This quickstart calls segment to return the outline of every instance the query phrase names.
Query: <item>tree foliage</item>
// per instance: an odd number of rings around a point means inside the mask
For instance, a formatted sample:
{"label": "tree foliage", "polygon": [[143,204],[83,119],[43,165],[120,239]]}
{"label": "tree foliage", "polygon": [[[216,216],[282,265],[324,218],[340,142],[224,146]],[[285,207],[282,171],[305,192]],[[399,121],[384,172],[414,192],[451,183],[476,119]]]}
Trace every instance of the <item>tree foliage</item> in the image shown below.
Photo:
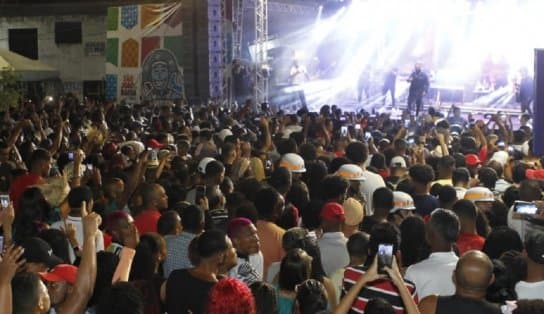
{"label": "tree foliage", "polygon": [[0,69],[0,111],[4,111],[10,107],[14,107],[18,105],[22,96],[21,91],[18,85],[19,80],[19,76],[12,70],[6,69]]}

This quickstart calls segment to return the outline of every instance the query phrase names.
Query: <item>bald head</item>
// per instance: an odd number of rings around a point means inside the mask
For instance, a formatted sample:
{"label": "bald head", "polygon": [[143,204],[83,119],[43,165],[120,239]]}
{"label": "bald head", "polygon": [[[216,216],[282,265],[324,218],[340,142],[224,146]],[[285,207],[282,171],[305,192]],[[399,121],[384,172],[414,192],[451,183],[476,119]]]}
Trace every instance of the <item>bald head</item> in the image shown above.
{"label": "bald head", "polygon": [[492,283],[493,277],[493,264],[487,255],[480,251],[473,250],[466,253],[458,260],[454,274],[454,278],[456,286],[457,294],[466,295],[474,297],[485,297],[487,287]]}

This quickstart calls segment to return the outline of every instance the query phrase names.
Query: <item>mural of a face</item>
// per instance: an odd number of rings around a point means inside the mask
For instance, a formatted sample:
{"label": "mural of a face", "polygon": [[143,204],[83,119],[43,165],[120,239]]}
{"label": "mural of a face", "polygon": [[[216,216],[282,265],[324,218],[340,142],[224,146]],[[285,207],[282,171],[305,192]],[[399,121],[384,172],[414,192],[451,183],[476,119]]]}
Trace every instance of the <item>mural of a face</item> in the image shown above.
{"label": "mural of a face", "polygon": [[166,63],[161,61],[157,61],[152,64],[151,71],[151,76],[153,87],[160,90],[166,88],[168,83],[169,72],[168,67]]}

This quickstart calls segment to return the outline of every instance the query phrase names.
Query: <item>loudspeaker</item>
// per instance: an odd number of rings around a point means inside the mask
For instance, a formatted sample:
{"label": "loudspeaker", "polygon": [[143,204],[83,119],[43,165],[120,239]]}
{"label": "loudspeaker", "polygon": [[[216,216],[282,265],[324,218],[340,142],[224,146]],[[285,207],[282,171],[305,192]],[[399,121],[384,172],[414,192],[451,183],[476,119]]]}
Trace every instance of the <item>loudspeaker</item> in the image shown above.
{"label": "loudspeaker", "polygon": [[533,152],[538,155],[544,155],[544,136],[540,136],[544,133],[544,49],[535,49],[534,68],[534,85],[535,97],[533,107],[534,116],[533,117]]}

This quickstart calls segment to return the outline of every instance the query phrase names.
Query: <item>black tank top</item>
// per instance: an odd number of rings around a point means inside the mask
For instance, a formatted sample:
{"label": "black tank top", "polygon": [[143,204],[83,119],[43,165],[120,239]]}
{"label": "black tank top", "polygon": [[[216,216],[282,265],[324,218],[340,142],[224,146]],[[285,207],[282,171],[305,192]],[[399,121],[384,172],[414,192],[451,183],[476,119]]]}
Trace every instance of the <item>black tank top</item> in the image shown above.
{"label": "black tank top", "polygon": [[472,314],[501,314],[500,308],[496,305],[491,303],[484,300],[480,300],[463,297],[455,295],[450,296],[442,296],[438,297],[436,309],[436,314],[457,314],[461,313]]}
{"label": "black tank top", "polygon": [[172,272],[168,278],[166,285],[166,309],[168,314],[185,314],[189,313],[196,314],[200,314],[204,313],[207,305],[209,292],[215,283],[213,282],[204,281],[193,276],[188,271],[188,269],[180,269]]}

